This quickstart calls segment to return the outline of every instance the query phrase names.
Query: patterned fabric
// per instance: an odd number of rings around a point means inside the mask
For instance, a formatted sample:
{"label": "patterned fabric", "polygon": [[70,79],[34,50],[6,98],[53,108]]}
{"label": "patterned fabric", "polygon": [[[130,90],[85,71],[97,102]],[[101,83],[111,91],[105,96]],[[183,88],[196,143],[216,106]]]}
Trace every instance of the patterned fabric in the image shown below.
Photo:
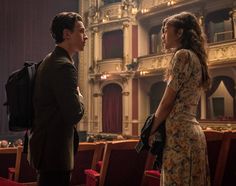
{"label": "patterned fabric", "polygon": [[164,150],[162,171],[161,178],[161,185],[164,186],[210,186],[210,181],[208,163],[206,142],[204,134],[199,124],[196,119],[196,115],[197,105],[200,98],[201,90],[200,84],[201,80],[201,66],[198,58],[191,50],[182,49],[176,52],[171,62],[172,66],[170,73],[170,79],[168,82],[168,86],[177,92],[177,94],[173,108],[166,120],[166,145]]}

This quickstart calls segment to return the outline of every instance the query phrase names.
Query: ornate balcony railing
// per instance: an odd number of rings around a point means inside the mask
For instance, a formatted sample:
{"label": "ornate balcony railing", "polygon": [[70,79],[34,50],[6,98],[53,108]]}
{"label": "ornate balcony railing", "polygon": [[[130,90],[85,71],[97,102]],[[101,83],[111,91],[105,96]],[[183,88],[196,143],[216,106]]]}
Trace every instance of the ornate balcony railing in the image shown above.
{"label": "ornate balcony railing", "polygon": [[122,71],[123,69],[123,59],[121,58],[116,58],[112,59],[109,59],[98,61],[96,67],[97,65],[96,69],[96,73],[117,73]]}
{"label": "ornate balcony railing", "polygon": [[117,19],[122,17],[122,10],[123,12],[122,3],[120,2],[116,2],[118,3],[114,3],[106,5],[105,5],[101,7],[99,13],[100,11],[100,18],[103,20],[112,20]]}
{"label": "ornate balcony railing", "polygon": [[217,42],[229,40],[233,38],[233,31],[232,30],[230,31],[218,32],[214,34],[214,42]]}
{"label": "ornate balcony railing", "polygon": [[141,7],[142,14],[143,13],[148,12],[146,11],[154,7],[163,6],[167,5],[168,6],[175,5],[175,4],[186,0],[146,0],[142,1],[140,8]]}
{"label": "ornate balcony railing", "polygon": [[228,63],[236,62],[236,42],[234,39],[233,41],[225,43],[217,44],[210,46],[208,58],[209,62],[209,65],[216,65]]}
{"label": "ornate balcony railing", "polygon": [[138,59],[138,65],[139,63],[138,70],[139,71],[147,71],[158,70],[162,70],[167,67],[168,63],[170,62],[172,54],[166,54],[164,55],[157,55],[142,57]]}
{"label": "ornate balcony railing", "polygon": [[98,24],[107,23],[113,21],[120,21],[123,19],[134,19],[135,16],[138,10],[137,4],[136,4],[134,0],[133,1],[125,0],[121,1],[123,2],[118,2],[104,5],[99,7],[99,9],[95,6],[94,5],[89,8],[89,14],[88,12],[90,23],[93,24]]}
{"label": "ornate balcony railing", "polygon": [[[209,47],[208,60],[208,65],[210,66],[234,63],[236,62],[236,40],[232,40],[232,41],[225,43],[218,44],[212,45]],[[144,56],[138,59],[139,67],[138,66],[138,71],[142,71],[161,70],[165,69],[170,61],[173,54],[168,54],[162,55],[164,54],[160,55]]]}

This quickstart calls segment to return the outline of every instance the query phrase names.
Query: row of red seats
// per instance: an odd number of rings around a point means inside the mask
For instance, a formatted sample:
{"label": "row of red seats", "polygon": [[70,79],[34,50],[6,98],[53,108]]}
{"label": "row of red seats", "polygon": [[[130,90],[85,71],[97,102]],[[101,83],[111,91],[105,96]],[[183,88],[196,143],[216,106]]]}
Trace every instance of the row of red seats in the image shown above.
{"label": "row of red seats", "polygon": [[86,186],[140,186],[143,180],[144,170],[146,169],[148,152],[144,152],[137,154],[135,147],[138,141],[139,140],[127,140],[123,141],[106,142],[102,160],[97,163],[97,169],[85,169],[86,179]]}
{"label": "row of red seats", "polygon": [[[5,148],[1,148],[0,151],[0,160],[1,164],[0,169],[0,177],[10,180],[9,181],[10,184],[13,181],[17,183],[24,183],[28,185],[35,185],[37,175],[35,170],[29,166],[27,159],[27,154],[22,153],[23,149],[22,145],[17,147]],[[3,184],[2,182],[0,185]],[[6,183],[6,181],[3,182]]]}
{"label": "row of red seats", "polygon": [[[75,167],[72,175],[71,186],[85,184],[88,186],[103,186],[107,185],[118,186],[120,185],[125,186],[141,185],[150,186],[159,185],[160,181],[160,172],[151,169],[154,157],[146,152],[139,154],[137,154],[134,148],[138,140],[127,140],[125,141],[93,143],[80,143],[78,150],[79,152],[75,157]],[[217,131],[208,130],[204,131],[207,141],[208,153],[211,176],[211,181],[213,186],[223,185],[224,186],[228,186],[235,185],[236,181],[236,158],[236,131],[229,131],[223,132]],[[0,173],[0,177],[9,177],[18,182],[28,183],[36,181],[36,172],[30,168],[26,159],[26,155],[22,153],[22,147],[1,149],[0,148],[0,154],[4,154],[1,150],[5,150],[5,154],[8,154],[4,159],[2,155],[0,157],[1,166]],[[15,167],[10,169],[6,169],[10,167]]]}

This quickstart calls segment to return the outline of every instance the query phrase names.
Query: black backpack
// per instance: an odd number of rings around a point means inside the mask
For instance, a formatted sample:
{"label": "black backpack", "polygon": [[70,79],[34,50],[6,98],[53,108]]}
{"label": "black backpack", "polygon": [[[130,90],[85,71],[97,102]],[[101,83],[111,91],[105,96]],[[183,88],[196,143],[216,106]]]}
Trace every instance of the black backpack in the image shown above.
{"label": "black backpack", "polygon": [[34,82],[38,66],[39,66],[41,62],[37,63],[25,63],[23,68],[16,71],[11,74],[7,81],[6,85],[5,85],[7,101],[5,104],[7,106],[7,110],[9,126],[9,130],[12,131],[22,131],[27,130],[32,128],[32,124],[34,115],[33,108],[33,104],[32,100],[33,94]]}

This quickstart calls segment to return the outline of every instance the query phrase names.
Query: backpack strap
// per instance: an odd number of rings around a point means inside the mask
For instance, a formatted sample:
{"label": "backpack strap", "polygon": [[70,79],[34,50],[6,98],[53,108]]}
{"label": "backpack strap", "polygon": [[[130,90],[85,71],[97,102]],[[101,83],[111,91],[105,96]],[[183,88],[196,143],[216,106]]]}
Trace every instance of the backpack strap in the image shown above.
{"label": "backpack strap", "polygon": [[24,136],[24,142],[23,149],[23,153],[26,153],[27,155],[28,151],[28,144],[29,140],[28,133],[28,129],[27,129]]}

